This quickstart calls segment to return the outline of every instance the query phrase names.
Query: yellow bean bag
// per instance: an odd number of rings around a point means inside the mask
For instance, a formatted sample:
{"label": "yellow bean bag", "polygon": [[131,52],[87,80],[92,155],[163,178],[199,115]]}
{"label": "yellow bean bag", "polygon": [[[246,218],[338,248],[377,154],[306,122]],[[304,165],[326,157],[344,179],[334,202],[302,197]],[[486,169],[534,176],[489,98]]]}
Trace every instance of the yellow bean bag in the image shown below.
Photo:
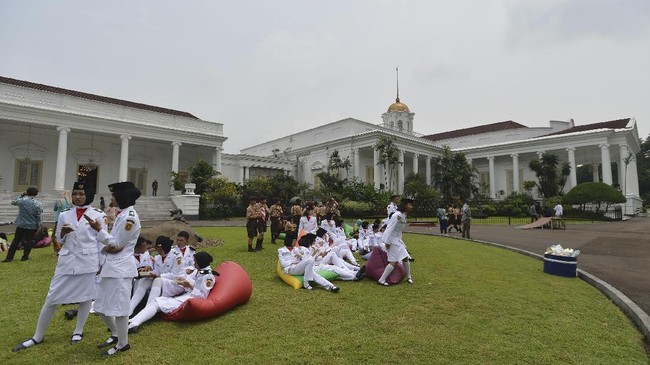
{"label": "yellow bean bag", "polygon": [[[304,275],[292,275],[284,273],[280,264],[278,260],[276,271],[277,275],[286,283],[290,286],[295,289],[300,289],[303,285],[304,279]],[[322,276],[326,279],[330,281],[338,279],[339,276],[335,272],[327,270],[321,270],[316,272]]]}

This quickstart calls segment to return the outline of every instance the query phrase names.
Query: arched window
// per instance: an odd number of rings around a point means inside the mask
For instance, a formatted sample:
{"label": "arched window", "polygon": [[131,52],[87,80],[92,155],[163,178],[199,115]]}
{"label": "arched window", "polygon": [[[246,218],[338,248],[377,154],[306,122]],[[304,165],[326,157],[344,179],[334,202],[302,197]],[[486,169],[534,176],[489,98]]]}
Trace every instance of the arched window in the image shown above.
{"label": "arched window", "polygon": [[403,129],[403,121],[400,120],[397,122],[398,130],[402,131]]}
{"label": "arched window", "polygon": [[394,122],[392,121],[390,121],[389,125],[391,129],[394,127]]}

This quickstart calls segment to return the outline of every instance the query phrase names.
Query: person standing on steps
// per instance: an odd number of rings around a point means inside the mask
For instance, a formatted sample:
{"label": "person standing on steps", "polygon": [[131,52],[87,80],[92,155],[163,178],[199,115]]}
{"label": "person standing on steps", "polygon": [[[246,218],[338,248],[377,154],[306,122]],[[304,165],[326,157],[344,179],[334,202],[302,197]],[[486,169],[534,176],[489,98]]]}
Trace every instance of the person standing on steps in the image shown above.
{"label": "person standing on steps", "polygon": [[156,179],[154,179],[154,181],[152,183],[152,196],[157,196],[158,185],[159,185]]}

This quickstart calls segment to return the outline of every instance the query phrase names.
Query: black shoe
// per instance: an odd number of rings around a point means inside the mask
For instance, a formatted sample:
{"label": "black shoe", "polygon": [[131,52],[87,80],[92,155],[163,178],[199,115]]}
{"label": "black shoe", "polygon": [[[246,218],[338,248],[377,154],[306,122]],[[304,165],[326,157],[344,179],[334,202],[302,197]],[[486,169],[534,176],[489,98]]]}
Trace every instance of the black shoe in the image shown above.
{"label": "black shoe", "polygon": [[83,338],[83,334],[76,334],[76,333],[71,336],[70,344],[75,345],[81,342]]}
{"label": "black shoe", "polygon": [[26,341],[23,341],[26,342],[31,340],[33,343],[33,345],[27,346],[23,345],[23,342],[15,346],[12,351],[15,352],[26,349],[26,348],[34,346],[39,344],[43,341],[39,342],[38,342],[33,338],[31,338]]}
{"label": "black shoe", "polygon": [[408,261],[411,262],[415,261],[415,259],[411,257],[410,258],[409,256]]}
{"label": "black shoe", "polygon": [[363,265],[357,272],[354,280],[357,281],[361,280],[365,275],[366,269],[366,265]]}
{"label": "black shoe", "polygon": [[22,261],[26,261],[30,259],[27,257],[23,257],[19,260]]}
{"label": "black shoe", "polygon": [[64,316],[67,320],[71,320],[75,318],[77,316],[78,310],[68,310],[64,312]]}
{"label": "black shoe", "polygon": [[5,259],[3,260],[1,261],[3,262],[12,262],[12,259]]}
{"label": "black shoe", "polygon": [[248,252],[256,252],[256,251],[252,246],[248,246]]}
{"label": "black shoe", "polygon": [[119,352],[124,352],[130,350],[130,344],[128,344],[123,347],[118,349],[117,346],[113,347],[110,349],[101,353],[102,356],[110,356],[114,355]]}
{"label": "black shoe", "polygon": [[338,293],[340,289],[340,288],[336,286],[333,286],[327,289],[327,290],[334,293]]}
{"label": "black shoe", "polygon": [[110,346],[117,343],[118,339],[118,337],[116,336],[110,336],[107,340],[102,343],[101,342],[98,346],[98,348],[102,348]]}
{"label": "black shoe", "polygon": [[128,328],[128,334],[134,334],[139,332],[139,326],[136,326]]}
{"label": "black shoe", "polygon": [[260,245],[261,246],[256,246],[255,251],[262,251],[263,249],[264,248]]}

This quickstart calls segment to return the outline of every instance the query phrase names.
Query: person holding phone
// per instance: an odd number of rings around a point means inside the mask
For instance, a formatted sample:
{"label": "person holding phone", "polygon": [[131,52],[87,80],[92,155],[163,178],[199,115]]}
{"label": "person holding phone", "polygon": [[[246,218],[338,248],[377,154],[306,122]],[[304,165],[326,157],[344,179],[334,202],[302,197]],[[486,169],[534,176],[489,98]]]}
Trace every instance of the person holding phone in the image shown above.
{"label": "person holding phone", "polygon": [[111,202],[120,209],[110,234],[105,227],[98,221],[86,216],[91,227],[98,232],[97,239],[104,247],[102,251],[106,252],[105,261],[98,276],[99,280],[94,306],[94,310],[98,313],[111,332],[111,336],[104,342],[99,345],[100,348],[112,346],[109,350],[102,352],[103,356],[111,356],[130,349],[128,338],[128,318],[130,314],[130,301],[132,286],[132,279],[138,275],[136,264],[133,258],[135,248],[141,229],[139,218],[134,206],[141,195],[141,191],[131,182],[118,182],[108,186],[112,194]]}
{"label": "person holding phone", "polygon": [[82,341],[84,326],[89,314],[92,301],[95,295],[95,278],[99,268],[99,250],[97,240],[97,231],[90,227],[88,220],[96,221],[101,227],[105,227],[105,214],[101,211],[90,206],[94,197],[94,188],[82,182],[75,182],[72,191],[72,202],[74,207],[62,211],[59,217],[55,234],[57,239],[62,245],[53,277],[51,281],[48,293],[38,319],[36,330],[33,337],[15,346],[13,351],[19,351],[38,344],[42,342],[46,329],[54,315],[57,305],[69,303],[80,303],[77,316],[77,323],[70,341],[73,345]]}

